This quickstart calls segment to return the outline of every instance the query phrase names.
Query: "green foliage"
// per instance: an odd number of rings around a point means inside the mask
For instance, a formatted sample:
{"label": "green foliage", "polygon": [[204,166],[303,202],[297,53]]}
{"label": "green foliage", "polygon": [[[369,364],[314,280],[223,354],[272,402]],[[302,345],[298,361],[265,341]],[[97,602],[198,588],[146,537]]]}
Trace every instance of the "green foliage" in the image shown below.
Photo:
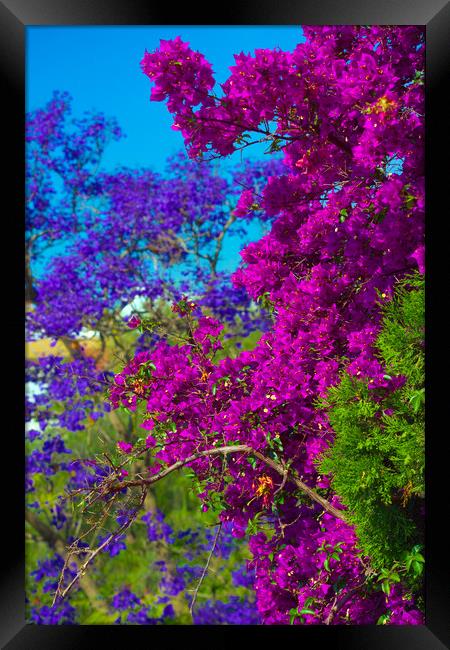
{"label": "green foliage", "polygon": [[295,620],[300,619],[300,624],[305,624],[304,615],[314,615],[317,613],[311,608],[316,600],[312,597],[310,597],[305,600],[304,606],[300,611],[297,606],[297,608],[293,608],[289,610],[290,618],[290,625],[293,625]]}
{"label": "green foliage", "polygon": [[[229,333],[225,329],[221,339],[223,348],[217,351],[214,356],[214,363],[217,364],[225,358],[235,358],[239,355],[241,351],[251,350],[255,348],[262,335],[262,332],[258,330],[252,332],[245,337],[239,336],[233,336],[229,338],[224,338],[224,333]],[[241,346],[240,348],[236,347],[238,342]]]}
{"label": "green foliage", "polygon": [[262,308],[268,311],[271,315],[274,311],[274,303],[270,298],[270,293],[269,291],[262,294],[257,298],[257,303],[261,304]]}
{"label": "green foliage", "polygon": [[[320,472],[331,475],[332,486],[349,510],[349,520],[355,525],[362,552],[370,557],[375,568],[401,567],[412,579],[419,574],[420,558],[409,559],[411,546],[421,539],[420,506],[424,496],[424,418],[425,402],[424,379],[424,279],[417,272],[398,283],[392,300],[382,305],[383,316],[381,330],[376,341],[377,354],[386,371],[385,379],[401,376],[406,378],[404,385],[394,391],[370,388],[370,381],[359,379],[344,372],[338,385],[331,387],[319,406],[327,410],[330,423],[336,434],[333,444],[318,461]],[[388,591],[389,580],[384,578],[381,585]],[[413,562],[416,572],[411,576]]]}
{"label": "green foliage", "polygon": [[[205,567],[209,553],[206,548],[189,558],[189,553],[195,551],[202,541],[205,530],[216,529],[218,523],[219,493],[211,491],[211,503],[208,512],[202,512],[198,493],[206,489],[206,481],[193,486],[189,467],[152,486],[143,508],[133,525],[126,532],[126,550],[113,557],[101,552],[86,572],[95,589],[96,597],[90,599],[83,588],[74,588],[69,597],[69,603],[77,610],[76,623],[100,625],[114,623],[120,612],[112,608],[112,597],[127,586],[139,596],[143,605],[151,607],[151,616],[159,617],[166,603],[157,603],[161,595],[161,573],[154,563],[162,560],[167,564],[169,575],[176,575],[176,568],[182,565]],[[33,473],[34,491],[27,493],[28,507],[38,502],[39,508],[31,508],[50,534],[56,529],[50,525],[54,507],[67,497],[67,483],[72,471],[63,468],[68,459],[94,458],[102,466],[109,458],[117,467],[128,458],[117,449],[117,441],[124,440],[132,443],[134,448],[144,445],[145,433],[139,425],[145,413],[145,404],[140,404],[136,410],[117,409],[96,420],[85,418],[83,431],[69,431],[56,425],[47,426],[46,435],[60,435],[71,454],[55,454],[53,465],[54,474]],[[70,541],[91,527],[93,517],[99,520],[103,507],[100,503],[83,513],[84,501],[77,499],[77,508],[69,498],[63,507],[67,519],[62,528],[57,530],[58,542],[56,547],[48,535],[43,535],[28,521],[26,525],[26,555],[28,607],[51,606],[55,590],[43,590],[43,582],[37,582],[29,576],[42,561],[64,553]],[[197,599],[199,608],[205,600],[228,600],[230,594],[248,598],[248,588],[234,586],[232,572],[250,557],[245,543],[232,550],[229,558],[224,558],[216,551],[211,559],[208,573],[203,582]],[[169,544],[163,539],[149,542],[146,523],[140,517],[156,507],[164,513],[166,522],[174,531],[173,542]],[[123,356],[136,340],[136,332],[127,330],[108,342],[107,351],[110,367],[120,371],[123,366]],[[98,533],[103,536],[117,528],[116,517],[122,506],[127,509],[129,497],[125,494],[118,504],[84,540],[94,549]],[[224,341],[223,356],[236,356],[239,352],[235,342],[241,343],[242,349],[253,349],[262,333],[254,332],[246,337],[235,335]],[[175,612],[175,619],[166,619],[165,624],[193,624],[184,591],[171,599]],[[157,314],[168,323],[174,333],[179,319],[168,306],[160,303]],[[133,462],[134,469],[144,473],[154,461],[150,451]],[[188,529],[199,530],[199,541],[187,543],[185,538],[178,539],[177,533]],[[173,426],[173,422],[160,423],[153,433],[164,439],[166,429]],[[140,370],[143,380],[155,370],[150,360]],[[62,412],[67,406],[62,402],[54,401],[51,406],[52,413]],[[198,578],[187,578],[186,591],[192,593],[198,582]],[[27,440],[27,455],[42,444]],[[91,398],[95,405],[104,401],[104,395],[98,394]],[[180,344],[175,335],[169,343]]]}

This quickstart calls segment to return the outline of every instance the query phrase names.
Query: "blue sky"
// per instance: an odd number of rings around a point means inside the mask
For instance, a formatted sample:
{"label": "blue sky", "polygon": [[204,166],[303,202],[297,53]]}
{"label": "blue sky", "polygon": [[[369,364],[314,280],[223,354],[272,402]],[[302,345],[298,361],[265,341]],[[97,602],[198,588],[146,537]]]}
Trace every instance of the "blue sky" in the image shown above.
{"label": "blue sky", "polygon": [[[164,26],[96,26],[64,27],[35,26],[26,28],[26,111],[42,107],[48,102],[54,90],[67,91],[73,96],[73,114],[79,117],[84,110],[97,110],[117,119],[126,137],[109,145],[102,160],[102,169],[111,170],[118,166],[144,167],[163,172],[167,157],[185,148],[181,134],[171,129],[172,119],[164,102],[149,102],[151,83],[141,70],[140,63],[146,49],[151,52],[158,47],[161,39],[170,39],[179,36],[195,50],[201,51],[212,65],[216,80],[222,84],[229,76],[229,67],[235,64],[233,55],[242,52],[251,53],[258,48],[280,48],[290,52],[303,40],[301,26]],[[245,243],[229,237],[224,244],[225,257],[220,267],[229,271],[236,268],[240,258],[239,251]],[[255,145],[244,150],[243,157],[262,157],[267,145]],[[260,228],[250,227],[247,240],[261,237]],[[236,152],[228,162],[239,163],[242,154]],[[63,251],[57,243],[50,252],[50,256]],[[42,260],[37,272],[42,272],[46,261]]]}
{"label": "blue sky", "polygon": [[[78,115],[81,111],[95,109],[117,118],[127,137],[120,142],[111,144],[105,153],[104,167],[110,169],[117,165],[146,166],[163,172],[165,158],[184,147],[181,134],[171,129],[172,119],[167,110],[164,102],[149,102],[151,83],[139,68],[145,49],[152,51],[158,47],[160,39],[170,39],[179,35],[195,49],[203,53],[212,65],[217,80],[222,83],[227,78],[229,66],[234,64],[233,53],[252,53],[255,48],[279,48],[290,51],[303,39],[300,26],[157,26],[27,27],[26,70],[27,77],[26,90],[27,110],[39,108],[49,100],[54,90],[68,91],[74,97],[73,110]],[[261,156],[263,147],[251,147],[244,152],[246,156]]]}

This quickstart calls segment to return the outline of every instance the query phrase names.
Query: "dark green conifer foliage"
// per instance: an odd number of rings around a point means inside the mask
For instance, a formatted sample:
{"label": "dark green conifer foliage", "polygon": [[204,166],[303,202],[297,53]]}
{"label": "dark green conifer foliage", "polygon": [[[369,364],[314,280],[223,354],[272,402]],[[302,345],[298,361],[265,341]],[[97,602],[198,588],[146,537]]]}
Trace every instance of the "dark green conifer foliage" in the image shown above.
{"label": "dark green conifer foliage", "polygon": [[368,381],[359,379],[344,372],[339,384],[331,388],[319,406],[326,409],[336,435],[334,443],[318,461],[320,472],[331,475],[333,488],[348,508],[350,521],[355,525],[362,552],[370,557],[375,568],[390,567],[394,564],[408,562],[408,553],[414,544],[416,551],[422,540],[424,482],[424,418],[425,402],[424,379],[424,277],[415,272],[398,283],[392,300],[382,305],[383,315],[382,326],[376,342],[377,355],[390,378],[399,375],[406,377],[405,385],[392,392],[382,389],[370,389]]}

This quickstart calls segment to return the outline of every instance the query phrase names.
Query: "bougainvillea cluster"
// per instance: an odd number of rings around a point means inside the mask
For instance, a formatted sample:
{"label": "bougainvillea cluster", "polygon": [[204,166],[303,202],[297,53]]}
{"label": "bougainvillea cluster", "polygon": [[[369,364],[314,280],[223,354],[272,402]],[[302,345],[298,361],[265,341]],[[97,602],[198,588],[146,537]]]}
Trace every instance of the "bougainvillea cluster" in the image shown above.
{"label": "bougainvillea cluster", "polygon": [[[166,100],[192,159],[228,155],[245,145],[254,134],[264,134],[271,151],[284,150],[284,173],[271,176],[258,198],[245,191],[237,204],[240,219],[256,208],[274,220],[269,234],[242,250],[242,265],[233,278],[236,288],[244,288],[254,300],[263,297],[274,313],[274,323],[252,351],[244,351],[235,359],[214,360],[220,342],[220,325],[181,311],[185,324],[185,343],[174,347],[161,342],[147,359],[135,359],[140,369],[149,368],[137,392],[130,366],[116,378],[111,394],[113,406],[145,404],[146,414],[141,425],[151,434],[146,440],[161,468],[180,461],[192,467],[204,508],[216,508],[222,521],[232,521],[235,536],[250,534],[258,609],[264,623],[303,624],[377,623],[408,624],[424,620],[406,583],[382,590],[358,544],[353,528],[345,521],[345,510],[329,486],[329,477],[319,475],[316,461],[334,438],[325,413],[316,408],[316,403],[337,380],[344,365],[350,375],[367,378],[372,389],[397,390],[403,380],[387,375],[372,346],[380,327],[380,305],[391,299],[396,282],[412,270],[424,271],[423,87],[424,35],[420,27],[304,27],[306,40],[292,52],[257,50],[254,55],[239,54],[219,98],[212,93],[213,80],[209,63],[180,40],[162,42],[160,49],[145,55],[141,66],[153,83],[152,100]],[[312,495],[325,497],[325,506]],[[307,489],[298,491],[299,480]]]}
{"label": "bougainvillea cluster", "polygon": [[[151,346],[143,346],[115,375],[108,395],[112,407],[132,414],[141,427],[114,445],[114,462],[103,480],[98,472],[88,486],[97,503],[141,489],[143,500],[150,485],[186,465],[204,512],[213,513],[236,540],[248,536],[252,557],[247,568],[250,578],[235,573],[235,588],[253,586],[258,613],[243,599],[225,601],[197,603],[193,623],[334,624],[422,624],[422,594],[388,566],[375,570],[348,520],[345,509],[328,476],[318,472],[321,455],[333,444],[334,434],[326,410],[317,406],[344,371],[386,395],[402,388],[405,378],[388,374],[374,347],[382,322],[382,307],[392,300],[397,282],[414,271],[424,274],[424,95],[424,31],[416,26],[305,26],[306,41],[290,52],[262,49],[237,55],[219,95],[214,94],[215,83],[209,62],[180,39],[162,41],[159,50],[145,53],[141,67],[152,83],[151,100],[166,101],[176,129],[182,132],[190,162],[175,159],[167,186],[158,178],[125,171],[85,187],[101,206],[83,217],[98,235],[81,241],[68,257],[54,261],[49,277],[34,285],[43,306],[31,315],[33,327],[57,338],[105,316],[100,291],[112,303],[126,304],[136,293],[154,299],[162,293],[173,302],[172,313],[176,318],[176,339],[153,338]],[[162,599],[155,610],[125,584],[112,604],[120,613],[118,622],[157,623],[173,617],[170,601],[185,589],[186,575],[199,576],[192,566],[172,570],[160,559]],[[241,304],[261,304],[270,316],[256,347],[231,356],[226,354],[225,324],[240,311]],[[217,265],[224,233],[255,218],[267,223],[271,231],[241,250],[242,263],[229,286]],[[244,149],[257,140],[267,142],[267,152],[276,158],[262,170],[244,166],[227,182],[212,174],[206,161]],[[95,291],[77,291],[76,319],[69,322],[69,305],[56,317],[61,269],[78,284],[85,275],[77,256],[88,256],[96,258]],[[169,544],[176,536],[157,511],[143,519],[149,543]],[[164,264],[156,282],[136,282],[142,267],[138,252],[143,244]],[[103,551],[119,555],[126,545],[120,527],[116,535],[99,538]],[[192,276],[205,290],[197,296],[190,281],[173,282],[172,264],[191,272],[197,260]],[[124,326],[148,335],[153,329],[147,318],[136,315]],[[144,188],[154,183],[159,195],[150,206]],[[108,210],[102,210],[100,196],[107,199]],[[256,323],[246,316],[247,332]],[[142,220],[133,218],[135,206]]]}

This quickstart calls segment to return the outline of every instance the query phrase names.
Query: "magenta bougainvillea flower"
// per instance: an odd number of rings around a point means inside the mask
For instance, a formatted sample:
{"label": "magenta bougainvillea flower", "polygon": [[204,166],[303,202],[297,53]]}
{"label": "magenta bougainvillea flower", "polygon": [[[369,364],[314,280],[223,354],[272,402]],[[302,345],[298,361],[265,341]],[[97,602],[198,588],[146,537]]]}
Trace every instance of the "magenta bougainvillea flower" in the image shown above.
{"label": "magenta bougainvillea flower", "polygon": [[128,320],[127,324],[130,329],[134,329],[138,328],[141,324],[141,320],[138,316],[134,315]]}
{"label": "magenta bougainvillea flower", "polygon": [[133,445],[124,441],[119,441],[117,442],[117,446],[123,453],[127,454],[131,452],[133,448]]}
{"label": "magenta bougainvillea flower", "polygon": [[387,376],[373,348],[381,319],[380,302],[390,300],[396,280],[417,269],[423,274],[424,204],[423,90],[424,34],[420,27],[386,26],[304,26],[305,41],[290,52],[260,49],[251,54],[237,54],[220,96],[213,95],[211,69],[203,56],[178,39],[143,57],[142,68],[153,84],[152,100],[166,101],[176,129],[181,131],[191,159],[225,156],[248,145],[253,136],[268,141],[268,153],[283,151],[284,170],[269,177],[257,200],[246,187],[237,202],[234,215],[244,218],[255,208],[272,221],[270,232],[241,251],[242,264],[232,279],[236,289],[245,289],[251,298],[270,305],[275,319],[254,350],[213,363],[213,349],[204,343],[217,335],[200,316],[192,335],[203,347],[157,345],[152,357],[162,379],[153,378],[144,402],[157,423],[170,422],[163,447],[154,451],[161,462],[170,464],[217,445],[244,444],[266,457],[288,464],[309,488],[325,491],[335,510],[324,512],[318,504],[300,501],[292,483],[284,484],[280,501],[282,477],[256,457],[251,464],[245,454],[233,453],[226,466],[232,482],[223,482],[222,459],[202,457],[189,464],[201,480],[208,476],[211,483],[199,496],[209,508],[212,493],[219,492],[222,499],[221,520],[232,523],[234,536],[243,536],[264,507],[271,536],[259,532],[250,537],[258,608],[264,624],[329,624],[390,622],[394,624],[423,622],[423,617],[403,582],[387,596],[378,586],[367,585],[367,559],[362,556],[356,535],[326,477],[318,475],[316,461],[334,438],[325,413],[316,409],[316,400],[337,382],[344,365],[349,373],[367,380],[371,390],[395,391],[405,378]]}

